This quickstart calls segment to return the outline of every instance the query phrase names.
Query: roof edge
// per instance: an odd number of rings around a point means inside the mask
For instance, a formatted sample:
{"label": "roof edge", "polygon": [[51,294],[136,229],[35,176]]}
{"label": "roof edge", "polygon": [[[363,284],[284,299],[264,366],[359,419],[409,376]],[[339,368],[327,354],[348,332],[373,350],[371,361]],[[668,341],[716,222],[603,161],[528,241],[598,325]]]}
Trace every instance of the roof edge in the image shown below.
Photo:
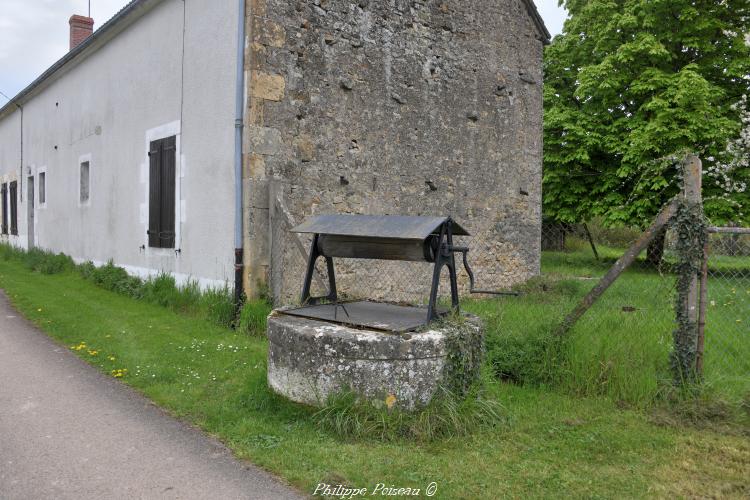
{"label": "roof edge", "polygon": [[[21,103],[29,94],[73,60],[96,42],[105,36],[140,7],[149,3],[157,3],[163,0],[132,0],[84,41],[63,56],[38,77],[0,108],[0,119],[7,115],[10,110],[21,107]],[[533,0],[522,0],[529,14],[542,35],[544,44],[550,44],[551,36]]]}
{"label": "roof edge", "polygon": [[542,41],[545,45],[549,45],[552,37],[545,24],[543,19],[540,14],[533,0],[522,0],[525,5],[528,12],[537,27],[541,33],[542,37]]}
{"label": "roof edge", "polygon": [[34,90],[50,78],[94,44],[101,39],[105,37],[137,10],[147,4],[157,3],[163,0],[132,0],[121,9],[98,29],[95,31],[76,47],[69,51],[5,104],[0,109],[0,119],[6,116],[11,109],[21,108],[25,98],[29,96]]}

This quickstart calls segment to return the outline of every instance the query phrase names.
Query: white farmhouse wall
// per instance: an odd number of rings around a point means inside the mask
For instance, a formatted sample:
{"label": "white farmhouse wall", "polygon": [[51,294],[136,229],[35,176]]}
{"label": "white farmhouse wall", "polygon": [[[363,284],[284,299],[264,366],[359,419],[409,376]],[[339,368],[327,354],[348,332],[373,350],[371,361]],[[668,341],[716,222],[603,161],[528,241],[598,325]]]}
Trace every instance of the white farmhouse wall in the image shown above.
{"label": "white farmhouse wall", "polygon": [[[46,206],[35,208],[35,245],[96,263],[111,261],[141,275],[164,271],[172,273],[182,282],[190,276],[205,286],[233,283],[233,159],[235,68],[237,21],[236,2],[208,0],[166,0],[149,4],[124,29],[109,40],[91,46],[33,92],[23,105],[23,182],[18,184],[24,200],[18,204],[19,236],[2,238],[18,246],[27,246],[27,176],[46,171]],[[153,249],[148,247],[148,141],[177,135],[176,249]],[[0,117],[0,177],[4,182],[20,176],[20,110]],[[90,160],[90,201],[81,205],[79,198],[79,164],[84,159]]]}

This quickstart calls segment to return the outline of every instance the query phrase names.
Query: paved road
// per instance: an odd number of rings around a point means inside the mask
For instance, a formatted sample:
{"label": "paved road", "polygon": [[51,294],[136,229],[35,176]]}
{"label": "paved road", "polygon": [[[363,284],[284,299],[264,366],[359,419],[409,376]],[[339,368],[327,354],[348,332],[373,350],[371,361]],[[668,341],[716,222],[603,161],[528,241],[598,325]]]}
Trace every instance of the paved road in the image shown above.
{"label": "paved road", "polygon": [[235,459],[224,446],[200,432],[172,418],[134,391],[83,362],[65,348],[58,345],[21,317],[9,304],[5,295],[0,290],[0,498],[4,500],[19,499],[109,499],[113,498],[206,499],[277,499],[300,498],[299,494],[258,468]]}

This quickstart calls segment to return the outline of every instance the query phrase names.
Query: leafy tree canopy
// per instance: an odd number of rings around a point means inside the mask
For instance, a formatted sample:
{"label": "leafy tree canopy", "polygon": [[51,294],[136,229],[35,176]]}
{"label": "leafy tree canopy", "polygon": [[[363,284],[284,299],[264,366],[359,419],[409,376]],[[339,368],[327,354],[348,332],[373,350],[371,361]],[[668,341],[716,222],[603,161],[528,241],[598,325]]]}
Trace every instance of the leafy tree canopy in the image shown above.
{"label": "leafy tree canopy", "polygon": [[562,34],[556,37],[545,52],[545,172],[544,176],[545,212],[561,221],[576,222],[599,216],[608,224],[647,225],[663,204],[679,191],[679,161],[688,150],[701,155],[704,163],[704,198],[707,211],[715,221],[749,221],[750,199],[744,186],[750,181],[747,163],[734,157],[744,153],[741,138],[742,118],[750,81],[750,50],[745,40],[750,22],[750,0],[562,0],[570,15]]}

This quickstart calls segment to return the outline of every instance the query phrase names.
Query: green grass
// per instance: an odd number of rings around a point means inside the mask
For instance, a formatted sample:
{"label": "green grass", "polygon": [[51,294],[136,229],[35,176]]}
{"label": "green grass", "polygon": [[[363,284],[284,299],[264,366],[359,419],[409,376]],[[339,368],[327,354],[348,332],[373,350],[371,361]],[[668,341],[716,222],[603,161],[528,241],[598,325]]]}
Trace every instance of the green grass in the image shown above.
{"label": "green grass", "polygon": [[[267,341],[103,289],[72,271],[49,275],[32,272],[17,260],[0,260],[0,285],[23,314],[66,347],[87,346],[73,352],[105,372],[127,369],[122,380],[177,416],[195,424],[222,440],[240,457],[252,460],[309,493],[320,482],[372,488],[377,484],[424,488],[434,480],[438,486],[437,498],[477,498],[496,497],[545,498],[562,496],[602,498],[628,498],[690,496],[747,497],[750,468],[750,445],[746,436],[685,427],[672,428],[640,411],[623,409],[607,398],[575,397],[544,388],[488,381],[485,395],[503,406],[507,423],[462,436],[422,443],[400,440],[386,441],[346,439],[315,423],[314,410],[290,403],[268,391],[266,380]],[[536,299],[541,307],[546,304],[544,294]],[[497,315],[508,314],[506,306]]]}
{"label": "green grass", "polygon": [[[576,395],[604,395],[619,403],[646,408],[664,399],[672,390],[669,355],[674,327],[674,278],[665,267],[661,273],[639,261],[623,274],[573,328],[567,341],[557,350],[551,334],[563,319],[624,251],[600,246],[601,261],[594,260],[588,247],[581,244],[572,252],[544,252],[542,263],[542,277],[533,279],[520,288],[522,296],[467,302],[465,308],[482,316],[488,324],[487,339],[489,359],[498,376],[518,382],[554,385]],[[750,279],[747,258],[712,258],[709,285],[705,351],[705,372],[706,390],[738,407],[750,397]]]}

